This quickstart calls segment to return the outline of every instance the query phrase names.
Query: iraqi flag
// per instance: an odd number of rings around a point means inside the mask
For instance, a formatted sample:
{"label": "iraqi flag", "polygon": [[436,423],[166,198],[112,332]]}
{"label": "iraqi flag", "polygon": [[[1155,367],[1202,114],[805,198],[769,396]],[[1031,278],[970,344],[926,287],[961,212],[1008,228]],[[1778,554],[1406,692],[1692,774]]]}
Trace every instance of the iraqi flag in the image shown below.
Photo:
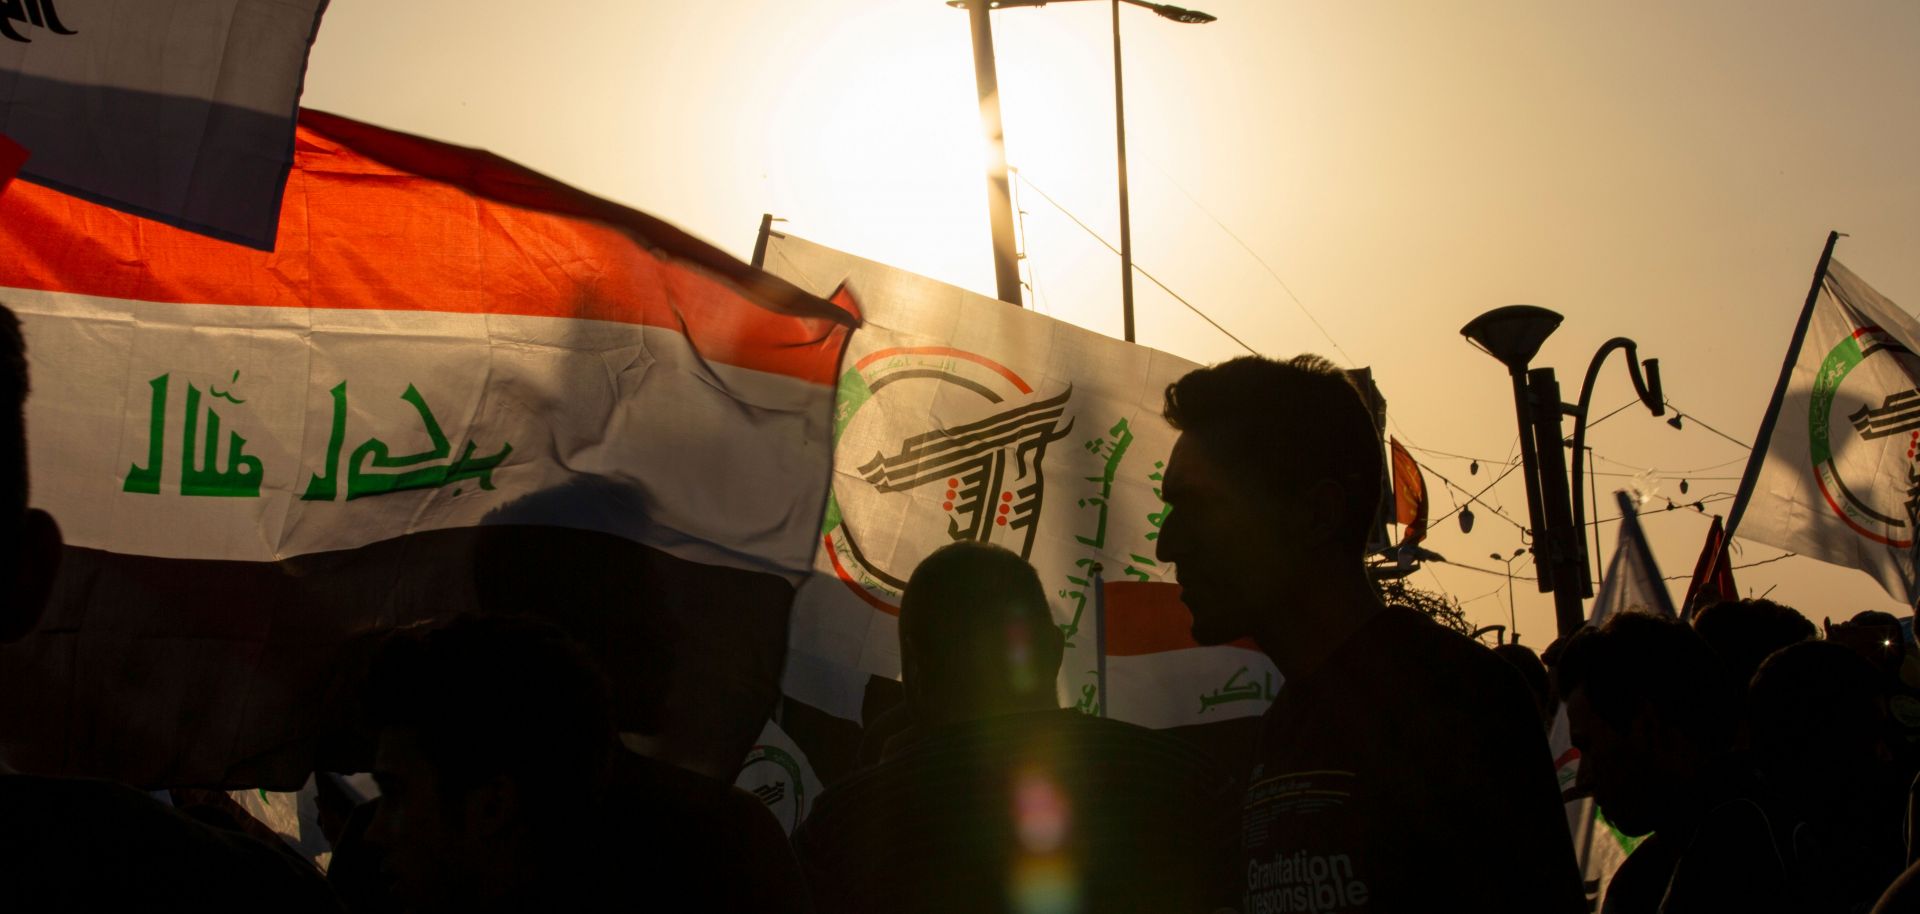
{"label": "iraqi flag", "polygon": [[[1160,418],[1166,385],[1197,367],[1186,360],[1096,334],[1027,310],[786,235],[766,239],[766,268],[819,295],[844,286],[858,297],[865,322],[852,341],[839,381],[832,490],[813,573],[796,601],[785,687],[790,698],[839,719],[862,722],[874,681],[899,677],[897,612],[905,582],[918,562],[940,546],[962,538],[995,543],[1022,555],[1036,568],[1068,643],[1058,688],[1062,704],[1155,728],[1195,727],[1230,721],[1251,726],[1281,684],[1269,659],[1247,646],[1200,647],[1187,634],[1192,623],[1168,568],[1154,560],[1157,531],[1168,510],[1159,490],[1161,471],[1178,434]],[[1099,690],[1099,581],[1105,581],[1107,694]]]}
{"label": "iraqi flag", "polygon": [[1920,526],[1920,355],[1920,323],[1832,257],[1830,239],[1728,522],[1728,534],[1872,574],[1893,598],[1911,606],[1916,596],[1915,530]]}
{"label": "iraqi flag", "polygon": [[294,156],[294,124],[308,57],[327,0],[6,0],[0,3],[0,130],[33,152],[21,177],[127,211],[260,249],[271,249],[278,232],[281,195]]}
{"label": "iraqi flag", "polygon": [[540,613],[583,636],[607,660],[625,730],[654,733],[661,756],[731,778],[775,703],[792,593],[812,566],[830,472],[834,373],[853,317],[648,216],[581,193],[494,156],[306,111],[273,253],[227,244],[22,182],[0,198],[0,296],[25,322],[33,381],[28,418],[34,503],[58,517],[70,545],[53,603],[39,633],[0,652],[0,727],[7,759],[19,769],[99,774],[145,785],[299,786],[309,769],[357,770],[351,674],[373,632],[478,607]]}

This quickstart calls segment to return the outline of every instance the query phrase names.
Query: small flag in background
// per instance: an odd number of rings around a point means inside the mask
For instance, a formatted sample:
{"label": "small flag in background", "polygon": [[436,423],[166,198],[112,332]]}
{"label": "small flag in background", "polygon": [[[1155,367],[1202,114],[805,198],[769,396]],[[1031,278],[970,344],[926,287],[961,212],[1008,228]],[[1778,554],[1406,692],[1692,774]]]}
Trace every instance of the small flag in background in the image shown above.
{"label": "small flag in background", "polygon": [[1671,618],[1675,615],[1666,586],[1639,524],[1637,506],[1627,492],[1616,492],[1616,500],[1621,513],[1621,529],[1617,546],[1590,611],[1589,625],[1598,626],[1609,616],[1617,612],[1644,612]]}
{"label": "small flag in background", "polygon": [[327,0],[24,0],[0,3],[0,131],[34,151],[20,177],[85,198],[204,234],[270,251],[274,243],[283,188],[293,161],[295,120],[308,54]]}
{"label": "small flag in background", "polygon": [[1724,530],[1722,518],[1715,516],[1695,568],[1689,588],[1682,605],[1683,618],[1689,619],[1707,604],[1738,600],[1738,591],[1732,573],[1729,542]]}
{"label": "small flag in background", "polygon": [[1396,522],[1404,528],[1402,547],[1415,546],[1424,539],[1427,533],[1428,507],[1427,490],[1418,463],[1398,440],[1390,438],[1392,479],[1396,508]]}

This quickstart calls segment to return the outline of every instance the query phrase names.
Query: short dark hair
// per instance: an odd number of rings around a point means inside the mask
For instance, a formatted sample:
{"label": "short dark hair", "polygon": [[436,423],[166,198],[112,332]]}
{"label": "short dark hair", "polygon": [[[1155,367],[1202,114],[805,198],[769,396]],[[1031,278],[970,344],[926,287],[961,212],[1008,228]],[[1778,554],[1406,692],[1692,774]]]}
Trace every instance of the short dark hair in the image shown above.
{"label": "short dark hair", "polygon": [[1743,688],[1769,655],[1792,644],[1817,638],[1819,632],[1810,620],[1790,607],[1766,599],[1741,599],[1710,604],[1698,612],[1692,622],[1694,629],[1721,659],[1736,684]]}
{"label": "short dark hair", "polygon": [[414,733],[441,786],[443,799],[450,799],[500,774],[515,780],[533,811],[559,811],[602,783],[614,744],[605,682],[582,649],[554,625],[527,618],[474,613],[460,616],[440,627],[395,632],[376,654],[370,675],[368,707],[375,731],[389,727]]}
{"label": "short dark hair", "polygon": [[1377,425],[1349,375],[1324,357],[1305,353],[1284,361],[1249,355],[1195,370],[1166,387],[1163,416],[1174,428],[1203,441],[1208,456],[1228,467],[1243,483],[1271,492],[1274,480],[1290,475],[1315,480],[1330,479],[1340,483],[1350,503],[1350,524],[1339,532],[1357,551],[1365,547],[1383,496],[1383,462]]}
{"label": "short dark hair", "polygon": [[938,688],[988,685],[964,680],[987,668],[1002,668],[1017,675],[1023,670],[1034,678],[1033,686],[1052,690],[1063,654],[1064,640],[1052,617],[1045,591],[1033,567],[1016,553],[989,543],[959,541],[938,549],[915,568],[902,597],[898,625],[904,649],[915,650],[918,667],[939,680]]}
{"label": "short dark hair", "polygon": [[1640,612],[1622,612],[1612,615],[1599,628],[1585,627],[1568,639],[1553,673],[1557,696],[1564,701],[1582,687],[1594,712],[1611,726],[1626,731],[1642,713],[1652,712],[1668,726],[1691,734],[1710,749],[1724,749],[1734,735],[1740,697],[1722,663],[1697,633],[1678,620]]}
{"label": "short dark hair", "polygon": [[1800,767],[1822,759],[1871,759],[1886,727],[1882,709],[1888,681],[1870,662],[1848,647],[1830,642],[1808,641],[1790,645],[1766,658],[1752,680],[1748,703],[1755,756],[1764,764]]}
{"label": "short dark hair", "polygon": [[29,483],[24,411],[30,387],[26,356],[26,346],[20,323],[13,311],[0,303],[0,515],[9,524],[15,523],[25,512],[29,495]]}

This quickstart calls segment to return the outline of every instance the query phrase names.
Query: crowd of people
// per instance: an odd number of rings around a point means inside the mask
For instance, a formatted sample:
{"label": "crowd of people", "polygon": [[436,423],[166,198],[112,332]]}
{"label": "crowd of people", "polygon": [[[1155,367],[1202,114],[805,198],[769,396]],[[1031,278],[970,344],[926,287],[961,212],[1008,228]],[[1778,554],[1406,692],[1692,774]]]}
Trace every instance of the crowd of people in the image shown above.
{"label": "crowd of people", "polygon": [[[367,664],[364,703],[378,797],[356,805],[321,787],[330,862],[324,874],[217,791],[148,792],[100,781],[0,772],[0,895],[21,910],[474,911],[640,909],[856,912],[1578,912],[1592,910],[1567,812],[1568,797],[1590,794],[1610,830],[1639,841],[1604,889],[1605,912],[1920,912],[1920,829],[1908,813],[1920,762],[1920,656],[1896,617],[1868,612],[1820,630],[1796,610],[1760,599],[1708,605],[1684,620],[1621,612],[1535,653],[1513,644],[1491,649],[1380,597],[1363,557],[1382,486],[1378,433],[1358,394],[1329,362],[1305,355],[1286,362],[1248,357],[1191,372],[1166,390],[1165,419],[1181,433],[1165,471],[1159,560],[1173,565],[1199,643],[1253,642],[1286,677],[1247,756],[1226,758],[1185,738],[1061,707],[1056,688],[1064,644],[1037,574],[1020,556],[992,545],[959,541],[925,558],[908,581],[898,623],[904,703],[869,726],[860,769],[830,784],[790,839],[754,796],[642,753],[621,737],[667,709],[619,707],[609,676],[660,680],[658,669],[607,668],[604,645],[512,609],[539,596],[522,581],[494,581],[488,610],[385,636]],[[50,592],[63,547],[56,519],[27,506],[25,349],[17,320],[0,308],[0,512],[14,564],[0,564],[0,639],[30,633]],[[1561,712],[1579,761],[1577,782],[1560,785],[1548,736]],[[583,568],[565,598],[585,601],[608,570]]]}

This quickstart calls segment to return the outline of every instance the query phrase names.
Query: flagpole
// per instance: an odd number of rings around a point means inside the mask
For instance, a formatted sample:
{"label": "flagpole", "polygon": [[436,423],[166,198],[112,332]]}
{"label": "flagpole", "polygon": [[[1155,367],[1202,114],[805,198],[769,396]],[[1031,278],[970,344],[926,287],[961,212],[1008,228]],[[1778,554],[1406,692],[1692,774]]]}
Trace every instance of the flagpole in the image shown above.
{"label": "flagpole", "polygon": [[1099,697],[1096,716],[1111,717],[1110,700],[1107,688],[1107,623],[1104,597],[1103,566],[1096,561],[1091,568],[1091,581],[1094,593],[1094,611],[1096,662],[1096,685]]}
{"label": "flagpole", "polygon": [[1842,233],[1830,231],[1787,351],[1777,383],[1754,444],[1725,527],[1725,537],[1733,537],[1744,514],[1769,448],[1772,434],[1795,366],[1799,357],[1818,298],[1828,271],[1834,249]]}

